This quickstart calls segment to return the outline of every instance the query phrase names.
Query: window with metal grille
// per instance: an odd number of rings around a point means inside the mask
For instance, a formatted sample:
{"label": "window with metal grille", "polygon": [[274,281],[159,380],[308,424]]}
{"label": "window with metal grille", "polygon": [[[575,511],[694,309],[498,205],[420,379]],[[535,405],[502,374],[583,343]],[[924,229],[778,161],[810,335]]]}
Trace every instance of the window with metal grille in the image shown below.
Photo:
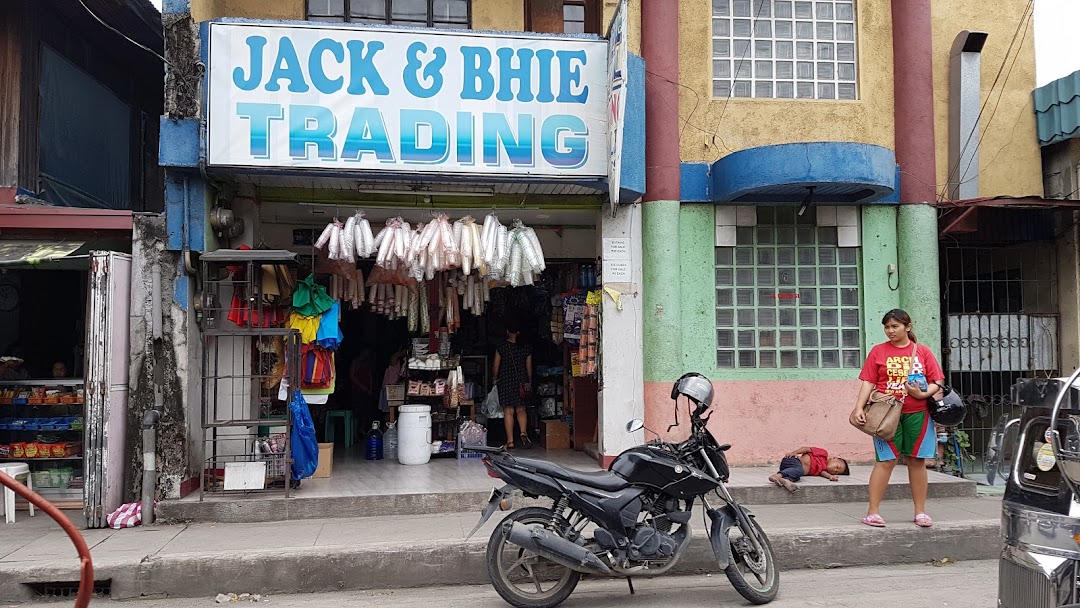
{"label": "window with metal grille", "polygon": [[860,287],[860,257],[857,210],[852,207],[810,207],[800,216],[796,207],[718,207],[715,258],[717,367],[721,369],[821,369],[860,368],[863,362]]}
{"label": "window with metal grille", "polygon": [[467,29],[471,27],[471,0],[307,0],[307,18],[312,21],[368,23],[455,29]]}
{"label": "window with metal grille", "polygon": [[814,0],[713,0],[713,97],[829,99],[854,100],[858,98],[857,82],[856,33],[855,3],[851,1]]}

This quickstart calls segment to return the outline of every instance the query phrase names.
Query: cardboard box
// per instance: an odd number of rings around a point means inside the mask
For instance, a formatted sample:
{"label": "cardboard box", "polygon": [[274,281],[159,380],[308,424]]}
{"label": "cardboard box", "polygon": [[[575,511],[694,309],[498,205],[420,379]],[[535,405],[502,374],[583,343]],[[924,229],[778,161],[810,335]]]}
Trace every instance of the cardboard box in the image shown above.
{"label": "cardboard box", "polygon": [[334,443],[319,443],[319,459],[317,468],[311,478],[328,478],[332,475]]}
{"label": "cardboard box", "polygon": [[559,420],[541,420],[541,430],[540,443],[543,448],[548,450],[565,449],[570,449],[570,435],[569,426],[567,422]]}

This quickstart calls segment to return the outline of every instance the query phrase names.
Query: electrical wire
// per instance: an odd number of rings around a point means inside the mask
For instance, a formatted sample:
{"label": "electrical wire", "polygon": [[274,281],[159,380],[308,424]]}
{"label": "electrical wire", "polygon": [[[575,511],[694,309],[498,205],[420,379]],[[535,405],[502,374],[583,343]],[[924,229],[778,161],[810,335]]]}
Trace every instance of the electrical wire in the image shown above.
{"label": "electrical wire", "polygon": [[[988,131],[1000,105],[1001,98],[1005,91],[1006,86],[1017,61],[1026,39],[1028,28],[1025,26],[1017,49],[1004,80],[1000,89],[993,109],[988,119],[984,130]],[[963,170],[956,176],[961,184],[971,180],[977,178],[980,173],[980,168],[976,166],[976,175],[967,180],[963,180],[975,159],[978,151],[986,139],[981,136],[975,147],[975,149]],[[1029,103],[1031,103],[1031,96],[1029,95]]]}
{"label": "electrical wire", "polygon": [[[749,38],[747,46],[743,55],[736,64],[731,76],[731,84],[722,106],[720,114],[712,131],[718,131],[726,113],[726,109],[731,98],[741,68],[747,57],[750,53],[754,40],[754,32],[759,21],[763,7],[769,2],[771,7],[771,0],[755,0],[757,7],[756,13],[752,20],[751,27],[751,37]],[[732,40],[734,40],[734,33],[732,29]]]}
{"label": "electrical wire", "polygon": [[121,31],[106,22],[100,17],[82,0],[77,0],[85,11],[104,27],[127,41],[131,44],[149,53],[160,60],[171,69],[172,73],[187,87],[189,94],[196,96],[196,92],[190,83],[176,66],[163,56],[154,50],[136,41]]}
{"label": "electrical wire", "polygon": [[[990,88],[991,93],[996,86],[1008,63],[1010,55],[1022,30],[1026,31],[1025,24],[1033,13],[1034,0],[1029,1],[1019,22]],[[955,171],[959,168],[961,161],[971,141],[989,102],[992,94],[988,94],[981,107],[973,127],[960,150],[956,161],[947,174],[946,184],[938,194],[938,202],[945,199],[949,184]],[[1020,50],[1017,49],[1017,56]]]}

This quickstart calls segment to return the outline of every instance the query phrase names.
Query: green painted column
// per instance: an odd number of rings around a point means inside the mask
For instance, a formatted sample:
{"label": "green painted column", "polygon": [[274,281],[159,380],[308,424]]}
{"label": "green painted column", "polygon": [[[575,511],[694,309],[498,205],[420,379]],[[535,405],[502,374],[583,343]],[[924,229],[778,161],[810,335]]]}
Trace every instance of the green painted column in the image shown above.
{"label": "green painted column", "polygon": [[[897,205],[866,205],[861,208],[862,218],[861,248],[862,252],[862,305],[865,349],[867,353],[871,348],[884,340],[880,322],[886,312],[900,306],[899,279],[897,257]],[[890,274],[890,264],[893,270]]]}
{"label": "green painted column", "polygon": [[642,269],[644,372],[645,381],[668,381],[681,375],[683,353],[680,281],[681,272],[680,253],[680,201],[651,201],[642,204]]}
{"label": "green painted column", "polygon": [[941,308],[937,209],[927,204],[904,204],[899,206],[897,226],[900,306],[911,315],[919,342],[928,345],[940,359],[942,343],[941,330]]}
{"label": "green painted column", "polygon": [[708,375],[716,368],[716,346],[715,245],[716,241],[715,206],[711,204],[683,204],[680,209],[679,227],[681,328],[682,336],[682,373],[694,371]]}

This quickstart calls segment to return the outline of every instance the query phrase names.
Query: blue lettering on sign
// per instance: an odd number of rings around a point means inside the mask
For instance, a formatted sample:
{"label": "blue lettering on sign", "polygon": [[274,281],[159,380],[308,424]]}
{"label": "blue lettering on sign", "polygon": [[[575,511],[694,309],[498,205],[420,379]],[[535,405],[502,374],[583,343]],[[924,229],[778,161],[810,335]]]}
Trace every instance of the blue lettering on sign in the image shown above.
{"label": "blue lettering on sign", "polygon": [[337,93],[344,85],[344,76],[333,79],[328,78],[324,70],[323,57],[326,52],[330,52],[338,63],[343,63],[345,59],[345,53],[344,46],[339,42],[329,39],[322,39],[314,44],[309,59],[309,72],[312,83],[319,92],[326,94]]}
{"label": "blue lettering on sign", "polygon": [[249,119],[250,127],[250,154],[257,159],[269,159],[269,133],[271,120],[284,120],[282,105],[278,104],[260,103],[242,103],[237,104],[237,117]]}
{"label": "blue lettering on sign", "polygon": [[490,166],[500,166],[500,148],[505,149],[510,163],[516,166],[533,166],[533,116],[529,114],[521,114],[517,115],[518,123],[518,134],[514,134],[505,115],[493,113],[483,113],[483,155],[484,163]]}
{"label": "blue lettering on sign", "polygon": [[346,45],[349,52],[351,75],[348,93],[354,95],[363,95],[368,91],[363,84],[366,80],[374,95],[384,96],[389,94],[389,90],[374,64],[375,55],[385,47],[381,41],[371,41],[367,43],[367,52],[365,53],[365,42],[360,40],[351,40]]}
{"label": "blue lettering on sign", "polygon": [[[438,111],[422,109],[403,109],[399,111],[400,125],[399,155],[395,155],[382,113],[377,108],[355,107],[339,153],[335,138],[338,134],[337,118],[330,108],[317,105],[288,105],[289,156],[296,160],[310,160],[313,147],[317,160],[362,162],[369,153],[382,163],[402,162],[421,164],[438,164],[446,162],[453,153],[458,164],[468,166],[475,164],[476,116],[469,112],[456,112],[453,133],[446,117]],[[483,162],[491,167],[503,165],[503,150],[510,164],[517,167],[535,166],[535,142],[539,141],[540,156],[553,167],[576,170],[588,161],[588,126],[580,117],[566,114],[548,116],[542,122],[538,139],[533,114],[516,115],[516,129],[505,114],[484,112],[481,116],[480,136]],[[250,126],[249,147],[251,157],[269,160],[271,132],[274,122],[286,119],[286,109],[279,104],[241,102],[236,105],[237,116],[248,120]]]}
{"label": "blue lettering on sign", "polygon": [[[551,69],[555,53],[549,49],[539,49],[535,54],[538,66],[539,82],[544,83],[552,82]],[[536,101],[543,103],[551,103],[555,98],[551,86],[541,86],[536,96]]]}
{"label": "blue lettering on sign", "polygon": [[[531,69],[534,53],[531,49],[523,48],[515,50],[510,48],[501,48],[496,51],[500,64],[500,85],[496,98],[500,101],[510,101],[515,99],[511,89],[514,81],[518,82],[518,93],[516,99],[521,102],[531,102],[534,97],[531,89],[532,85]],[[511,65],[516,57],[517,67]]]}
{"label": "blue lettering on sign", "polygon": [[463,58],[463,88],[460,99],[467,100],[485,100],[490,98],[495,89],[494,77],[491,73],[492,62],[492,55],[487,48],[462,46],[460,50]]}
{"label": "blue lettering on sign", "polygon": [[293,159],[302,160],[309,159],[308,148],[313,145],[316,147],[318,158],[322,160],[334,160],[336,156],[335,144],[332,139],[336,131],[336,119],[333,113],[327,108],[321,106],[305,105],[289,105],[289,129],[290,155]]}
{"label": "blue lettering on sign", "polygon": [[262,79],[262,61],[263,51],[267,43],[267,38],[260,36],[250,36],[245,41],[250,50],[250,75],[245,77],[243,67],[236,67],[233,71],[233,82],[240,89],[244,91],[251,91],[257,88]]}
{"label": "blue lettering on sign", "polygon": [[562,103],[586,103],[589,89],[587,85],[580,86],[581,91],[575,94],[570,90],[580,84],[581,76],[581,68],[586,62],[586,55],[584,51],[578,51],[559,51],[555,53],[559,60],[561,77],[558,101]]}
{"label": "blue lettering on sign", "polygon": [[[401,145],[401,160],[409,163],[438,164],[443,162],[449,157],[449,126],[442,114],[429,110],[409,110],[405,109],[400,111]],[[426,148],[419,147],[420,133],[421,129],[430,134],[430,146]]]}
{"label": "blue lettering on sign", "polygon": [[290,81],[288,91],[299,93],[307,92],[310,88],[306,83],[294,45],[290,38],[284,37],[279,42],[278,54],[274,64],[274,68],[265,87],[268,91],[280,91],[280,79],[286,79]]}
{"label": "blue lettering on sign", "polygon": [[342,159],[348,161],[361,161],[364,154],[371,153],[381,162],[394,162],[395,160],[386,131],[385,125],[380,111],[375,108],[354,108],[354,110],[341,155]]}
{"label": "blue lettering on sign", "polygon": [[[444,48],[438,47],[433,48],[434,59],[425,66],[419,56],[422,53],[427,53],[427,46],[421,42],[415,42],[407,49],[408,62],[403,75],[406,88],[412,95],[418,98],[429,98],[439,93],[443,86],[443,78],[441,71],[446,61],[446,52]],[[423,77],[425,81],[430,81],[430,85],[425,86],[421,83],[419,71],[423,66]]]}
{"label": "blue lettering on sign", "polygon": [[473,136],[474,128],[474,118],[472,113],[468,112],[457,112],[457,121],[456,154],[458,163],[467,166],[475,165]]}
{"label": "blue lettering on sign", "polygon": [[588,157],[588,129],[583,120],[576,116],[566,115],[549,116],[542,124],[541,133],[541,152],[545,160],[554,167],[565,169],[574,169],[583,166]]}

